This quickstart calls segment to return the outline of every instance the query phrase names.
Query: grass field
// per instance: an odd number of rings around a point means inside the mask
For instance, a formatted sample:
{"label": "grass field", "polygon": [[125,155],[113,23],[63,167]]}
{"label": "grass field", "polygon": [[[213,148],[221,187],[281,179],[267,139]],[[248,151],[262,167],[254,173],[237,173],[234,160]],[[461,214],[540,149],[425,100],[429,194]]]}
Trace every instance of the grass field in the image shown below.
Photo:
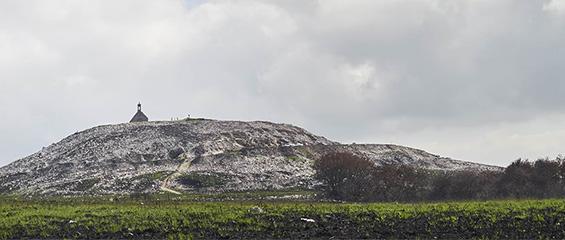
{"label": "grass field", "polygon": [[22,200],[14,198],[2,198],[0,202],[0,238],[176,238],[328,238],[333,236],[339,238],[512,238],[565,238],[565,200],[498,201],[413,204],[353,204],[335,203],[258,201],[250,202],[192,202],[188,200],[123,200],[111,202],[107,199],[89,200],[82,199],[36,200]]}

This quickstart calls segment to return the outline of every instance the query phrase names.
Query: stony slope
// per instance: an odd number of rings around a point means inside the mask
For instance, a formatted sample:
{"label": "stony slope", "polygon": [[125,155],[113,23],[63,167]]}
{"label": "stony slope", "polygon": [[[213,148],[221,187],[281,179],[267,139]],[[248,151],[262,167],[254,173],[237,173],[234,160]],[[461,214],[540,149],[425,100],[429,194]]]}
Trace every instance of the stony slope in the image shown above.
{"label": "stony slope", "polygon": [[447,170],[466,169],[484,170],[498,168],[489,166],[443,158],[420,150],[394,145],[343,145],[312,134],[295,126],[265,122],[221,121],[198,119],[179,121],[131,123],[95,127],[72,135],[32,155],[0,168],[0,192],[22,194],[122,194],[165,191],[197,191],[202,192],[294,188],[311,188],[315,182],[311,179],[314,173],[312,166],[315,158],[329,151],[347,151],[369,158],[377,164],[388,163],[402,163],[426,168]]}

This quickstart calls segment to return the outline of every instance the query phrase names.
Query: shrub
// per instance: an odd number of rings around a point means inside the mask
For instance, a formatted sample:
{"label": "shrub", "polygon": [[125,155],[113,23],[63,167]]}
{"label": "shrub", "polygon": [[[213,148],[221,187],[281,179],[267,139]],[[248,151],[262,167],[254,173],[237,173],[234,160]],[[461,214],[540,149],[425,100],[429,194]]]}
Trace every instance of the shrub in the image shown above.
{"label": "shrub", "polygon": [[315,177],[323,183],[323,191],[328,197],[340,200],[361,201],[365,201],[370,200],[370,193],[374,191],[373,185],[374,181],[373,178],[375,169],[375,165],[369,160],[356,156],[350,153],[339,152],[335,152],[323,156],[315,162],[314,167],[316,171]]}
{"label": "shrub", "polygon": [[454,200],[477,199],[487,199],[494,198],[496,194],[495,190],[495,186],[501,174],[502,173],[490,171],[477,172],[467,171],[451,171],[449,172],[443,172],[434,177],[431,188],[431,192],[429,198],[433,200]]}
{"label": "shrub", "polygon": [[559,158],[555,160],[542,159],[532,162],[520,159],[512,163],[503,171],[436,171],[419,169],[404,165],[389,165],[375,166],[373,162],[348,153],[331,153],[320,158],[315,164],[316,176],[323,184],[323,190],[327,197],[340,200],[357,201],[401,201],[405,202],[431,200],[458,200],[516,198],[553,198],[565,196],[565,161]]}
{"label": "shrub", "polygon": [[427,190],[429,183],[429,173],[424,170],[418,169],[405,165],[397,165],[388,164],[376,167],[373,178],[375,181],[374,185],[376,189],[373,193],[371,199],[382,201],[412,201],[424,199],[427,197]]}

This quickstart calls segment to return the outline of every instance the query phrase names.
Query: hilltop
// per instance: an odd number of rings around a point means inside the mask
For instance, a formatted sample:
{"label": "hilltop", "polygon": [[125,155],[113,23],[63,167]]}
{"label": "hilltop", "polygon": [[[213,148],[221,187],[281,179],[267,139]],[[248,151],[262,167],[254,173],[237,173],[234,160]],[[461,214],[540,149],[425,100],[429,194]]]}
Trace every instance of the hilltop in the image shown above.
{"label": "hilltop", "polygon": [[100,126],[76,133],[29,156],[14,162],[0,169],[0,193],[35,195],[128,194],[137,193],[153,193],[161,191],[178,192],[214,192],[281,189],[310,189],[315,186],[313,163],[316,158],[330,151],[346,151],[366,157],[377,164],[396,163],[437,170],[496,170],[502,168],[441,157],[421,150],[395,145],[363,144],[341,144],[313,134],[297,126],[258,121],[251,122],[198,119],[188,119],[180,121],[139,122]]}

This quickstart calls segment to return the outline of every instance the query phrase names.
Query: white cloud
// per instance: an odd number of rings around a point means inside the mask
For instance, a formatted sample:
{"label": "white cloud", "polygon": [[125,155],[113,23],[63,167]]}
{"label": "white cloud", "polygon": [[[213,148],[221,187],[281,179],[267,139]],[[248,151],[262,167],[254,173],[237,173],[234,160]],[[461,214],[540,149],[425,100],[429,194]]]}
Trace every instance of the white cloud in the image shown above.
{"label": "white cloud", "polygon": [[554,13],[556,13],[560,14],[565,13],[565,1],[563,0],[548,0],[550,1],[546,1],[543,5],[543,10]]}

